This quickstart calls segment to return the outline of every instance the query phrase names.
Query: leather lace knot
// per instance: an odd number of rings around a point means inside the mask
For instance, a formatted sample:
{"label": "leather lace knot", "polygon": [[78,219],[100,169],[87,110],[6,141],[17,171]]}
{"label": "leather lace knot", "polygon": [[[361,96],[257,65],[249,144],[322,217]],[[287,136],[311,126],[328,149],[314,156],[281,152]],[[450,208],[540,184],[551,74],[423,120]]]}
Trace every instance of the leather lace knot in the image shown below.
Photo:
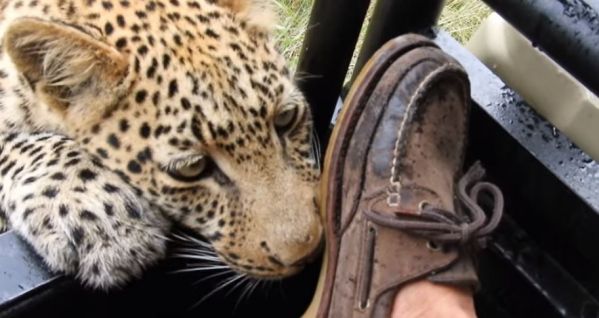
{"label": "leather lace knot", "polygon": [[[372,222],[381,226],[389,227],[407,232],[414,235],[420,236],[435,242],[443,244],[453,244],[466,245],[474,243],[481,247],[485,246],[485,239],[498,225],[502,217],[504,206],[504,200],[501,190],[492,183],[481,181],[485,173],[484,168],[477,161],[458,182],[458,198],[465,208],[461,216],[449,211],[426,204],[422,205],[419,215],[408,214],[398,209],[396,216],[387,213],[383,214],[373,210],[364,211],[367,218]],[[480,196],[484,191],[492,196],[492,208],[489,219],[479,203]]]}

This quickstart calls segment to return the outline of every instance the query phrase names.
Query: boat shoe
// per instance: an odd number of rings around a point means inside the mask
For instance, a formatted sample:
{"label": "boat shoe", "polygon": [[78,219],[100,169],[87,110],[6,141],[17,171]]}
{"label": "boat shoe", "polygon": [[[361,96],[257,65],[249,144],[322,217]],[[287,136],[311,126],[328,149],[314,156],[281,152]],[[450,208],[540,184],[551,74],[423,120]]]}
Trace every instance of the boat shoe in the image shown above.
{"label": "boat shoe", "polygon": [[[469,79],[461,65],[425,37],[409,34],[393,39],[375,53],[355,81],[336,123],[326,154],[322,184],[322,208],[327,230],[326,255],[316,295],[304,317],[389,317],[397,290],[413,280],[426,279],[438,283],[477,288],[478,282],[473,256],[485,238],[499,223],[503,207],[503,198],[499,188],[482,180],[485,171],[478,162],[463,174],[464,153],[466,148],[470,102]],[[490,198],[489,218],[480,205],[483,196]]]}

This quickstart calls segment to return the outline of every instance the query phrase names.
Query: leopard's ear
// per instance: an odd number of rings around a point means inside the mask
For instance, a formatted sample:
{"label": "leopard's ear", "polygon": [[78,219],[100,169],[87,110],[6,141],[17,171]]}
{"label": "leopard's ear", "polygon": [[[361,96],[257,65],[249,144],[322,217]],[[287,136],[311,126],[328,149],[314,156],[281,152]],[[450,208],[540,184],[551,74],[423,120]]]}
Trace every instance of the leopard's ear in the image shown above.
{"label": "leopard's ear", "polygon": [[271,33],[278,22],[277,16],[274,5],[274,0],[215,0],[218,4],[231,10],[243,20],[246,21],[247,25],[259,31],[264,32]]}
{"label": "leopard's ear", "polygon": [[3,46],[20,73],[31,85],[38,97],[45,102],[71,118],[85,116],[84,118],[94,117],[103,113],[121,99],[128,89],[126,82],[129,66],[128,59],[112,47],[86,33],[68,25],[31,18],[21,18],[12,22],[5,33]]}

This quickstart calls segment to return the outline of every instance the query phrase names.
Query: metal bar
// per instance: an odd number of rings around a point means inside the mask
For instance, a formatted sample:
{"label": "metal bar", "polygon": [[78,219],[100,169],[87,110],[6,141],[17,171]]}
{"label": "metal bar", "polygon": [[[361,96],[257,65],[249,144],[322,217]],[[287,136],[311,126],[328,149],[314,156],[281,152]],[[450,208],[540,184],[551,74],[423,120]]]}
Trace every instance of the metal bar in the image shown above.
{"label": "metal bar", "polygon": [[58,276],[49,272],[41,260],[31,248],[13,232],[9,231],[0,235],[0,315],[3,309],[13,302],[22,297],[35,290],[39,290],[48,285],[58,278]]}
{"label": "metal bar", "polygon": [[325,145],[327,140],[330,127],[330,123],[359,34],[364,19],[371,0],[316,0],[313,6],[306,36],[304,40],[297,71],[298,83],[313,111],[315,128],[320,141]]}
{"label": "metal bar", "polygon": [[[584,1],[580,0],[484,0],[488,5],[520,31],[536,46],[542,50],[597,95],[599,95],[599,57],[599,15],[596,10]],[[596,6],[597,0],[591,0]]]}
{"label": "metal bar", "polygon": [[[475,104],[472,110],[469,158],[483,161],[493,181],[503,189],[506,199],[506,210],[517,223],[536,243],[538,249],[550,256],[567,274],[555,276],[555,281],[544,270],[556,263],[542,261],[536,269],[529,259],[519,259],[529,254],[521,253],[522,248],[514,245],[520,241],[505,243],[501,253],[514,258],[505,260],[530,281],[530,286],[542,292],[547,304],[572,316],[588,317],[571,313],[580,309],[587,313],[597,309],[595,300],[586,305],[578,300],[586,297],[571,299],[556,286],[565,286],[561,279],[575,280],[566,284],[576,290],[571,294],[580,294],[577,290],[584,289],[583,295],[591,294],[594,299],[599,298],[599,275],[596,271],[599,255],[595,242],[599,241],[599,234],[596,230],[599,226],[599,164],[575,146],[562,134],[538,114],[468,51],[447,34],[441,31],[434,40],[439,46],[458,60],[468,72],[472,86],[472,97]],[[512,293],[519,289],[499,281],[502,291]],[[515,235],[516,231],[506,230],[506,236]],[[516,306],[510,302],[507,307]],[[499,297],[501,292],[492,294]],[[537,272],[546,274],[535,276]]]}
{"label": "metal bar", "polygon": [[572,143],[569,139],[532,109],[521,97],[508,87],[471,53],[454,40],[451,36],[444,32],[439,32],[435,42],[442,48],[451,53],[465,68],[469,75],[472,86],[471,92],[473,100],[482,106],[481,110],[489,115],[495,121],[533,156],[538,160],[570,190],[587,204],[599,215],[599,164]]}
{"label": "metal bar", "polygon": [[502,222],[502,227],[495,237],[496,239],[491,245],[491,250],[510,263],[537,292],[544,297],[557,313],[563,317],[597,317],[599,313],[599,302],[591,295],[557,262],[538,247],[525,232],[514,223],[510,218],[506,217]]}
{"label": "metal bar", "polygon": [[359,55],[355,68],[354,77],[358,74],[361,68],[373,54],[377,50],[385,43],[389,40],[399,35],[410,32],[420,32],[435,25],[443,7],[444,0],[379,0],[376,4],[371,18],[369,24],[366,36]]}

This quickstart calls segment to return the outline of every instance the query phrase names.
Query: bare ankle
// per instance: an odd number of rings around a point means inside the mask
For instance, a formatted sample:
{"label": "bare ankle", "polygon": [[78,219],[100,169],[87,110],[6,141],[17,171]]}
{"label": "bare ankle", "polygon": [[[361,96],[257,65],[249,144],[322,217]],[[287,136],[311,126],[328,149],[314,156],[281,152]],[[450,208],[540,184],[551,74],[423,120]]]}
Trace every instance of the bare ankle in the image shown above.
{"label": "bare ankle", "polygon": [[471,292],[465,289],[436,284],[424,280],[412,283],[402,288],[395,297],[395,302],[392,314],[392,318],[426,318],[430,317],[441,318],[447,317],[456,318],[471,318],[476,316]]}

